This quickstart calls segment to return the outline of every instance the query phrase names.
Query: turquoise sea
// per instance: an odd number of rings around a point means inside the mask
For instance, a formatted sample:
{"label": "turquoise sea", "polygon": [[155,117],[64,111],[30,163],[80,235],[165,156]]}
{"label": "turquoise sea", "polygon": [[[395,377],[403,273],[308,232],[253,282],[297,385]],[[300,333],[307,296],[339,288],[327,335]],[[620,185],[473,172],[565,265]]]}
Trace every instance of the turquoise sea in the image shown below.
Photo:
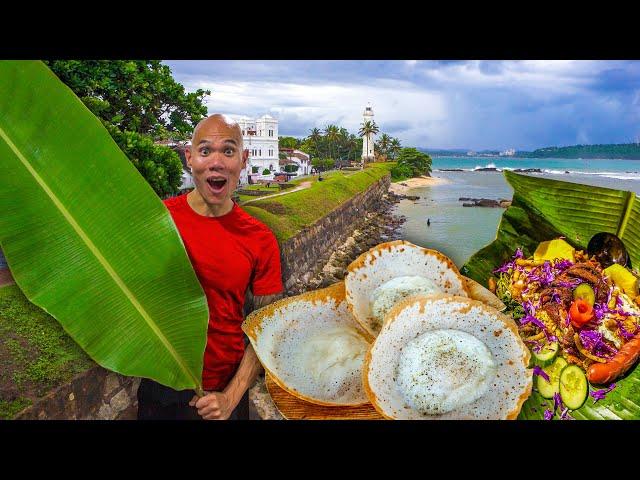
{"label": "turquoise sea", "polygon": [[[471,255],[494,239],[503,208],[462,207],[459,197],[502,199],[511,199],[513,191],[503,178],[502,169],[539,169],[543,172],[528,174],[571,182],[632,191],[640,195],[640,160],[604,160],[507,158],[503,157],[433,157],[433,176],[448,180],[448,184],[410,189],[408,194],[421,196],[418,201],[402,200],[395,208],[395,214],[407,216],[407,221],[402,227],[399,237],[418,245],[439,250],[447,254],[460,268]],[[499,171],[478,171],[479,168],[495,168]],[[441,169],[462,169],[462,171],[441,171]],[[429,218],[431,226],[426,226]]]}

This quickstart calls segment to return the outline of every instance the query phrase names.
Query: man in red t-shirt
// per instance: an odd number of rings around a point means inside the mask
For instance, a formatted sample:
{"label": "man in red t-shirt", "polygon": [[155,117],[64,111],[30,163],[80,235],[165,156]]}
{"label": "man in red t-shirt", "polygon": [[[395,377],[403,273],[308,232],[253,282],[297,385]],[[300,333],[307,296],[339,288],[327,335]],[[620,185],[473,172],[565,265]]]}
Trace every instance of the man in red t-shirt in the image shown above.
{"label": "man in red t-shirt", "polygon": [[251,345],[246,346],[241,326],[246,292],[249,287],[254,295],[254,308],[260,308],[280,298],[283,290],[279,249],[274,235],[265,225],[250,216],[230,199],[237,185],[241,170],[246,167],[248,152],[243,149],[241,131],[237,123],[222,115],[213,115],[201,121],[194,129],[191,147],[185,153],[187,162],[192,172],[195,188],[187,194],[165,200],[206,296],[210,313],[206,348],[204,353],[203,386],[206,393],[203,397],[196,396],[193,391],[178,392],[145,378],[138,389],[139,408],[138,419],[213,419],[248,418],[248,388],[252,385],[262,368]]}

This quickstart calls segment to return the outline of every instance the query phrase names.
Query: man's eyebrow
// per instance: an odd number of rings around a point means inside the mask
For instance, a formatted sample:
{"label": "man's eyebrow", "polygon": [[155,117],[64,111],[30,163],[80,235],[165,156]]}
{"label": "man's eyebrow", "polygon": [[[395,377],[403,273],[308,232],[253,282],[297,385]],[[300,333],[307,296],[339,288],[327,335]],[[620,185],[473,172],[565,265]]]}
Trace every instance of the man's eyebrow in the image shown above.
{"label": "man's eyebrow", "polygon": [[[226,139],[225,138],[224,143],[230,143],[237,147],[238,143],[235,139]],[[198,147],[199,146],[203,144],[211,144],[210,140],[204,139],[198,143]]]}

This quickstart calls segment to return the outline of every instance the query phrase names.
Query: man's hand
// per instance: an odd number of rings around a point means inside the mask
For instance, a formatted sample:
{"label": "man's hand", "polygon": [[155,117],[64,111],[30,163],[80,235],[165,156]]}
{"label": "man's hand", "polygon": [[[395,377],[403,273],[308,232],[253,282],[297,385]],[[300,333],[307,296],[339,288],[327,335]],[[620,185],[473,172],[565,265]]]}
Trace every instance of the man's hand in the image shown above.
{"label": "man's hand", "polygon": [[232,413],[236,405],[233,405],[227,394],[220,392],[206,392],[205,396],[201,397],[195,395],[189,403],[190,406],[195,406],[198,410],[198,414],[206,420],[227,420]]}

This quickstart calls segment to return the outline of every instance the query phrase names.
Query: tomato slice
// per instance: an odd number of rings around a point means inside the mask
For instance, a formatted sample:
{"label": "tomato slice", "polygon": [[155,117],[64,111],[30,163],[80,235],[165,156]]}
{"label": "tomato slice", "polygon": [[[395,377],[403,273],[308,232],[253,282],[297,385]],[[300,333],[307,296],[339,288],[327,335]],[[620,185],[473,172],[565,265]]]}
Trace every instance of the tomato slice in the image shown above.
{"label": "tomato slice", "polygon": [[594,314],[593,307],[586,301],[582,299],[576,299],[572,304],[570,308],[569,313],[570,320],[574,327],[579,328],[583,326],[587,323],[593,318]]}

